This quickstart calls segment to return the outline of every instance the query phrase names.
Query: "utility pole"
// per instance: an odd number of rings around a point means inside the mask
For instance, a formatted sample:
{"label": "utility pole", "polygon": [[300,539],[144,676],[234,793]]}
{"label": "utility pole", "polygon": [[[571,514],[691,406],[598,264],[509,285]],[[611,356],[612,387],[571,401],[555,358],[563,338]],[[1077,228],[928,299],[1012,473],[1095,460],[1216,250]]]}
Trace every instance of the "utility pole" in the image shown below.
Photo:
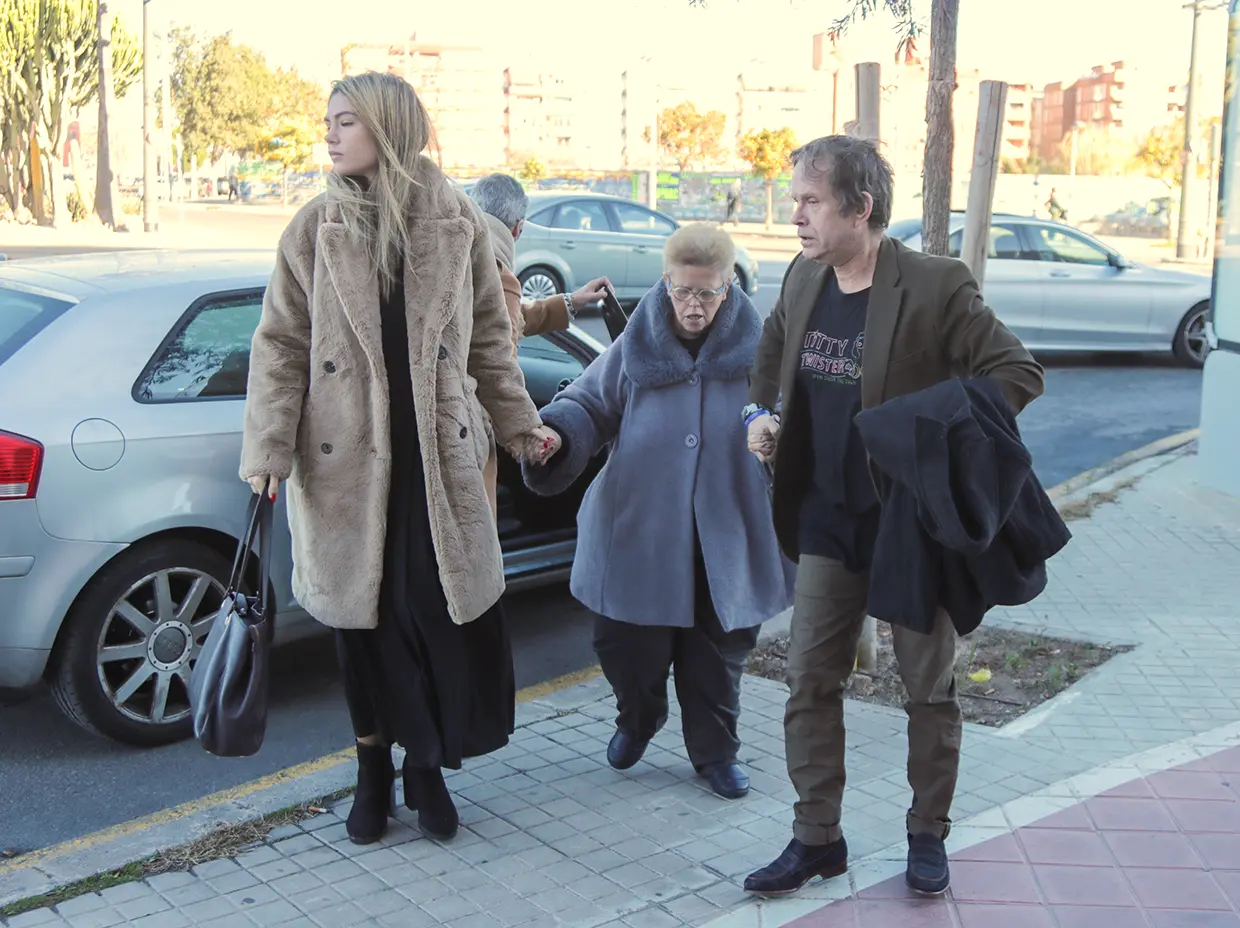
{"label": "utility pole", "polygon": [[1182,259],[1192,257],[1195,251],[1193,244],[1194,193],[1197,179],[1196,126],[1196,91],[1199,80],[1198,67],[1200,36],[1199,20],[1203,11],[1220,9],[1224,5],[1203,0],[1194,0],[1183,8],[1192,10],[1192,31],[1188,83],[1186,89],[1185,112],[1185,136],[1182,159],[1181,196],[1176,249],[1177,257]]}
{"label": "utility pole", "polygon": [[152,0],[143,0],[143,204],[144,230],[149,233],[158,231],[159,226],[156,155],[154,137],[156,133],[155,114],[156,74],[153,60],[154,52],[154,29],[151,10]]}

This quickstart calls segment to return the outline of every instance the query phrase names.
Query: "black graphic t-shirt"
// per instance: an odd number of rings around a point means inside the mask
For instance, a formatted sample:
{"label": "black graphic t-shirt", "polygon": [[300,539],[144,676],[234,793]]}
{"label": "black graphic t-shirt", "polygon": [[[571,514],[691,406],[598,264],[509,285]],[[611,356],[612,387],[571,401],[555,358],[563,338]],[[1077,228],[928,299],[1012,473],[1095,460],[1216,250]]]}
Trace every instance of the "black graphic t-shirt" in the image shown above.
{"label": "black graphic t-shirt", "polygon": [[869,289],[845,294],[832,274],[813,311],[801,350],[797,378],[798,399],[810,429],[811,477],[801,511],[799,537],[801,553],[841,560],[848,569],[858,572],[869,569],[878,520],[878,501],[868,470],[866,453],[853,420],[862,407],[861,380]]}

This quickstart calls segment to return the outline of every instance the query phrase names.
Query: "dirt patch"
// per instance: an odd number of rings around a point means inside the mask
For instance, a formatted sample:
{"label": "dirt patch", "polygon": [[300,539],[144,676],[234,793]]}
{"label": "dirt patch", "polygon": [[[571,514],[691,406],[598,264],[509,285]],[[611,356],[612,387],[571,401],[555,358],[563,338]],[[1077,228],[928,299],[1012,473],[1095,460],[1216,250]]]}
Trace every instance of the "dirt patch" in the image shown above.
{"label": "dirt patch", "polygon": [[[1102,646],[983,626],[966,638],[957,640],[956,676],[964,720],[997,728],[1032,710],[1069,687],[1115,655],[1132,649],[1126,646]],[[857,672],[852,675],[844,693],[848,697],[901,709],[907,697],[895,662],[889,625],[879,622],[878,672],[873,676]],[[785,683],[788,638],[778,638],[755,649],[750,656],[748,672]]]}

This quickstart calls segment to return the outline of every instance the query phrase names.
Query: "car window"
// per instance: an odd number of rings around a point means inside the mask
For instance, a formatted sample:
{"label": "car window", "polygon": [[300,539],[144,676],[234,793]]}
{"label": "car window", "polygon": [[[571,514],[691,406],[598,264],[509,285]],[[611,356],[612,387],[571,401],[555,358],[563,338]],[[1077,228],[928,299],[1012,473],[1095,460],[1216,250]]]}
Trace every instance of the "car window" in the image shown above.
{"label": "car window", "polygon": [[211,296],[199,302],[180,322],[151,360],[135,388],[135,397],[144,402],[171,402],[210,398],[245,397],[251,340],[262,312],[262,293],[252,293]]}
{"label": "car window", "polygon": [[894,221],[888,226],[887,233],[890,238],[897,240],[906,242],[915,236],[920,234],[922,222],[920,219],[904,219]]}
{"label": "car window", "polygon": [[[1036,260],[1036,257],[1025,252],[1018,229],[1012,227],[992,225],[989,232],[988,258],[1006,260]],[[959,258],[962,252],[963,228],[953,233],[949,238],[948,256]]]}
{"label": "car window", "polygon": [[1102,249],[1085,239],[1067,230],[1046,226],[1037,226],[1030,229],[1034,238],[1035,247],[1043,260],[1085,265],[1106,266],[1110,264],[1109,256]]}
{"label": "car window", "polygon": [[13,355],[40,331],[71,306],[69,302],[5,287],[0,287],[0,364]]}
{"label": "car window", "polygon": [[552,216],[554,212],[554,207],[547,207],[537,211],[527,217],[527,222],[546,227],[550,224]]}
{"label": "car window", "polygon": [[573,201],[561,205],[552,224],[553,228],[572,231],[585,231],[606,232],[611,230],[605,211],[600,203],[588,201]]}
{"label": "car window", "polygon": [[579,377],[584,370],[584,365],[576,356],[544,335],[532,335],[522,339],[518,346],[518,357],[526,382],[526,389],[534,403],[540,407],[550,402],[563,386]]}
{"label": "car window", "polygon": [[627,233],[670,236],[675,230],[675,225],[657,214],[636,206],[625,204],[616,204],[615,208],[619,219],[621,231]]}

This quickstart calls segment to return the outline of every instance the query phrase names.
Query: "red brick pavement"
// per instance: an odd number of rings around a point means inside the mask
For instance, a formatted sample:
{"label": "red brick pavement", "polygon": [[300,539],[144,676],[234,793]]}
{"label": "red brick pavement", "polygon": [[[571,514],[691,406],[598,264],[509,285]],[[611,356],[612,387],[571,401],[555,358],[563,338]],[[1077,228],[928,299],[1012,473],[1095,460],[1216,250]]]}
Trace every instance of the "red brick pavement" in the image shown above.
{"label": "red brick pavement", "polygon": [[797,928],[1160,928],[1240,928],[1240,748],[1232,748],[1190,764],[1138,779],[1008,834],[952,855],[952,887],[942,899],[913,897],[899,876],[791,922]]}

